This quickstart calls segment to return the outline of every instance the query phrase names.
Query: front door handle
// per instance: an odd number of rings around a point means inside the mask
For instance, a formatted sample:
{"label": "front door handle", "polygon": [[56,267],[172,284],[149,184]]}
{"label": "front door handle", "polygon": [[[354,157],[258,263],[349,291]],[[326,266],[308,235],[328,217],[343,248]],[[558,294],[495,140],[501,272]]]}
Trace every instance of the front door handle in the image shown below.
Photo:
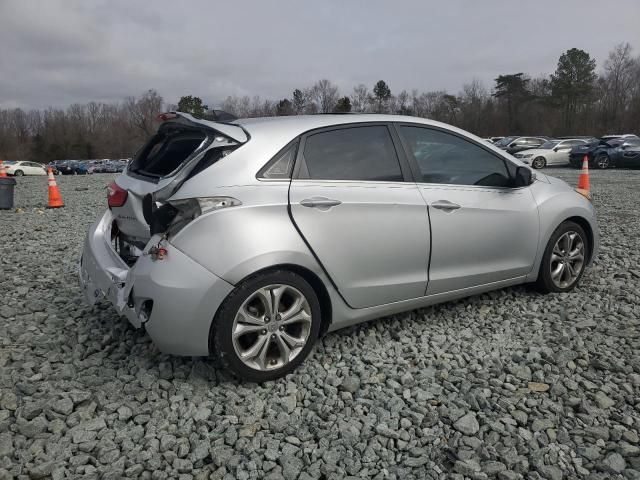
{"label": "front door handle", "polygon": [[302,206],[307,207],[323,209],[328,209],[332,207],[340,205],[342,202],[338,200],[326,198],[327,197],[313,197],[302,200],[300,203]]}
{"label": "front door handle", "polygon": [[432,207],[438,209],[448,211],[455,210],[461,208],[461,206],[452,202],[445,200],[440,200],[431,204]]}

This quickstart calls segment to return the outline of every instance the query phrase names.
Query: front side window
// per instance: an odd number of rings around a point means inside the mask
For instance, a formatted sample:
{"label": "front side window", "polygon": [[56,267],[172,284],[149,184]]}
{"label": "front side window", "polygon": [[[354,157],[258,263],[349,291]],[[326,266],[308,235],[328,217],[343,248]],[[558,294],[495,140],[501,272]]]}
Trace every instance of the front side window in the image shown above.
{"label": "front side window", "polygon": [[329,180],[380,181],[403,181],[400,165],[390,134],[386,126],[351,127],[322,132],[311,135],[306,139],[303,154],[304,160],[300,174],[301,178]]}
{"label": "front side window", "polygon": [[404,140],[419,167],[423,182],[428,183],[506,187],[510,185],[510,177],[504,160],[476,145],[457,136],[437,130],[421,127],[401,126],[400,130]]}
{"label": "front side window", "polygon": [[546,141],[546,142],[542,144],[539,148],[542,149],[551,149],[557,146],[558,146],[559,142],[557,141]]}

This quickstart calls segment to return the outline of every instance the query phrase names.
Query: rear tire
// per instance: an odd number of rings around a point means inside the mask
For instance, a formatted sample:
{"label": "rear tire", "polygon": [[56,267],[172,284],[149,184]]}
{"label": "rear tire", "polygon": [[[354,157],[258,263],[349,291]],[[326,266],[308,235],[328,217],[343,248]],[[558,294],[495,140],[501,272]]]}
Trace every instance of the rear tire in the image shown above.
{"label": "rear tire", "polygon": [[241,379],[259,383],[280,378],[292,372],[307,357],[319,335],[321,324],[321,309],[316,293],[304,278],[288,270],[276,270],[254,275],[241,282],[226,298],[216,313],[210,332],[210,352],[215,353],[221,364]]}
{"label": "rear tire", "polygon": [[540,169],[545,167],[546,165],[546,159],[543,157],[536,157],[532,162],[532,168],[536,169]]}
{"label": "rear tire", "polygon": [[594,164],[595,162],[595,166],[599,169],[606,169],[610,167],[610,158],[605,154],[599,154],[596,158]]}
{"label": "rear tire", "polygon": [[569,292],[577,286],[584,272],[590,247],[588,238],[583,228],[575,222],[565,221],[557,228],[551,236],[545,249],[536,283],[537,288],[541,293],[560,292]]}

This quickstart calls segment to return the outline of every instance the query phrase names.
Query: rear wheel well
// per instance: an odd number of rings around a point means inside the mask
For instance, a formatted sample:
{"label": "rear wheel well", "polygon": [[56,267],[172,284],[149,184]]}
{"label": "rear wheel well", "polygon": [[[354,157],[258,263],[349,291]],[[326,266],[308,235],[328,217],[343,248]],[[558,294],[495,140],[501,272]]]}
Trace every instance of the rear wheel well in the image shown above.
{"label": "rear wheel well", "polygon": [[591,261],[594,248],[594,236],[593,231],[590,224],[584,217],[575,216],[565,219],[563,223],[569,221],[573,222],[579,225],[585,232],[588,238],[589,245],[589,249],[587,253],[588,257],[588,263],[592,262]]}
{"label": "rear wheel well", "polygon": [[330,326],[332,319],[332,306],[330,297],[325,285],[319,277],[313,272],[305,267],[293,264],[278,264],[253,272],[250,276],[260,273],[270,272],[276,270],[287,270],[297,274],[304,278],[311,286],[318,297],[321,313],[321,326],[319,336],[324,335]]}

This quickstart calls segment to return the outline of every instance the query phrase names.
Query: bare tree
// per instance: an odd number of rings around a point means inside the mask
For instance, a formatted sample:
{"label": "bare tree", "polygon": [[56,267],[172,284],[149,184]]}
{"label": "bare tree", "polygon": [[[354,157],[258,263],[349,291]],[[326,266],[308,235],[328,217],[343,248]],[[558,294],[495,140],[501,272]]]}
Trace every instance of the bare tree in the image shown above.
{"label": "bare tree", "polygon": [[338,87],[328,80],[326,79],[322,79],[315,84],[312,88],[312,94],[318,108],[321,113],[329,113],[333,111],[338,100],[339,94]]}
{"label": "bare tree", "polygon": [[135,97],[129,97],[124,101],[129,114],[129,121],[132,127],[137,129],[142,133],[147,136],[151,135],[155,131],[156,127],[155,121],[157,116],[161,111],[163,101],[161,96],[154,90],[149,90],[137,100]]}
{"label": "bare tree", "polygon": [[370,93],[367,88],[365,84],[360,84],[354,87],[353,92],[350,98],[351,99],[352,111],[355,112],[362,113],[370,111]]}
{"label": "bare tree", "polygon": [[613,51],[609,55],[604,65],[605,72],[602,80],[603,92],[603,104],[604,116],[606,123],[606,128],[612,128],[618,130],[623,128],[625,109],[631,96],[634,84],[634,76],[635,62],[632,56],[632,46],[628,43],[623,43],[615,46]]}

